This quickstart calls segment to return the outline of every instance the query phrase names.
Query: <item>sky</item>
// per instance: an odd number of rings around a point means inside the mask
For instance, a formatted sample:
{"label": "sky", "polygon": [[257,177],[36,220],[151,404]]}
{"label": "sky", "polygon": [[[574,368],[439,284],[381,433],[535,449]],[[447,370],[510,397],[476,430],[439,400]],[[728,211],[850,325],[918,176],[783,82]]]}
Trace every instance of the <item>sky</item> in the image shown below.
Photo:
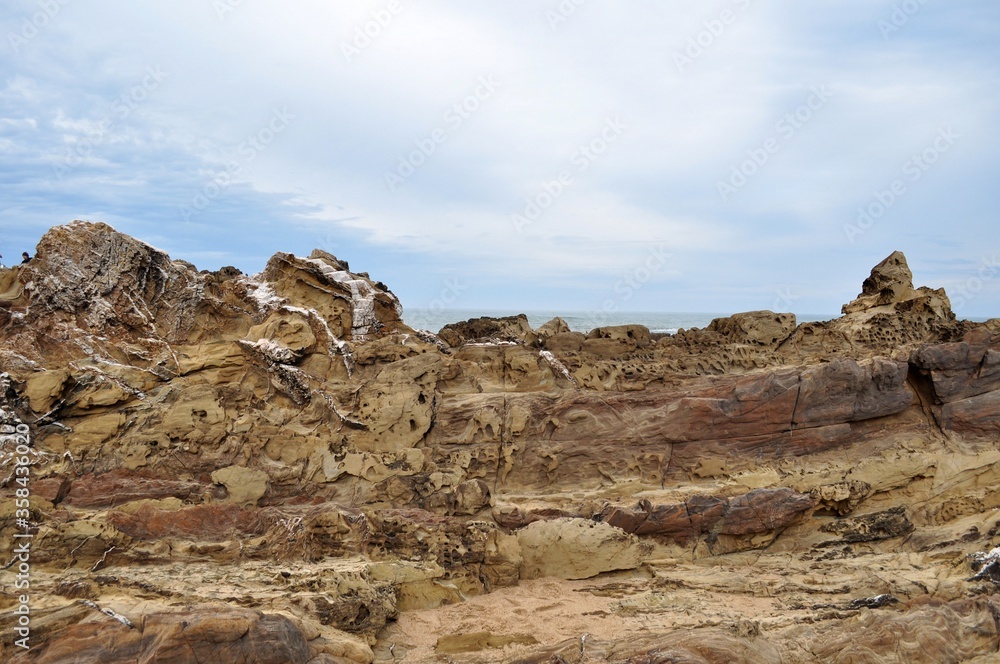
{"label": "sky", "polygon": [[503,2],[254,0],[6,0],[0,10],[0,250],[7,264],[35,245],[48,228],[77,219],[102,221],[207,270],[231,264],[252,275],[278,250],[303,255],[321,247],[391,287],[406,309],[736,312],[763,309],[836,315],[855,296],[872,267],[896,249],[906,253],[917,286],[945,287],[959,317],[1000,317],[1000,182],[1000,7],[995,0],[711,0],[507,0]]}

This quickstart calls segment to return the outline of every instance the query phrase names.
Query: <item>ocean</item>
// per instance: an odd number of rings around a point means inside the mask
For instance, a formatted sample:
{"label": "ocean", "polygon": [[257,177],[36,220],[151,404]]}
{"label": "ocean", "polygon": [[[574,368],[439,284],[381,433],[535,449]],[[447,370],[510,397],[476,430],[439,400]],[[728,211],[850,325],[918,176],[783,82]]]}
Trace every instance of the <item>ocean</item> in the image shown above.
{"label": "ocean", "polygon": [[[573,331],[588,332],[597,327],[630,324],[642,324],[654,333],[675,334],[679,329],[704,328],[714,319],[731,315],[723,313],[661,312],[622,312],[566,311],[551,310],[545,311],[518,311],[445,309],[436,311],[427,309],[409,310],[404,309],[403,320],[410,327],[436,332],[448,324],[485,316],[492,317],[502,317],[525,313],[532,328],[536,329],[555,317],[562,317]],[[823,321],[835,318],[840,314],[825,315],[797,314],[797,322]]]}

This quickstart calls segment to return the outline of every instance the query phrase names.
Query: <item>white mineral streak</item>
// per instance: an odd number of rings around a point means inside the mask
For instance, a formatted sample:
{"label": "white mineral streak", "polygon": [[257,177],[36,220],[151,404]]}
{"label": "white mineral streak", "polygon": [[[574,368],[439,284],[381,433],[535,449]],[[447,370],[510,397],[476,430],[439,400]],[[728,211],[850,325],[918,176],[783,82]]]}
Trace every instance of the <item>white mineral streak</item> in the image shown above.
{"label": "white mineral streak", "polygon": [[324,276],[331,281],[341,284],[350,290],[352,302],[352,337],[354,341],[363,341],[372,333],[377,320],[375,312],[375,297],[378,291],[367,281],[356,277],[348,271],[339,270],[320,259],[304,259],[309,263],[317,267]]}
{"label": "white mineral streak", "polygon": [[296,357],[295,353],[290,349],[281,345],[270,339],[260,339],[252,346],[268,359],[277,364],[289,364],[295,361]]}
{"label": "white mineral streak", "polygon": [[333,334],[327,321],[314,309],[310,309],[289,305],[286,299],[281,297],[276,294],[271,284],[260,280],[260,274],[253,277],[246,277],[242,280],[248,287],[248,294],[255,301],[262,312],[269,312],[277,310],[300,314],[311,320],[316,321],[325,331],[332,349],[335,354],[341,355],[349,376],[353,374],[355,364],[351,350],[348,344]]}
{"label": "white mineral streak", "polygon": [[567,380],[575,386],[578,386],[576,379],[572,375],[566,366],[548,350],[542,350],[539,354],[549,365]]}

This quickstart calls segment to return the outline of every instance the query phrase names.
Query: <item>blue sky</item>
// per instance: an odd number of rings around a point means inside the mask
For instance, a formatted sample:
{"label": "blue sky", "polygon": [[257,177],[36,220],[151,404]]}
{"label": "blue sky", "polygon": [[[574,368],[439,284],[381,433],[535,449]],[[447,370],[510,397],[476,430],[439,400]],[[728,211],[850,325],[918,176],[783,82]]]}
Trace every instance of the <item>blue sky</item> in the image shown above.
{"label": "blue sky", "polygon": [[856,295],[871,266],[895,250],[905,251],[918,285],[945,286],[963,317],[1000,316],[1000,247],[996,213],[1000,199],[1000,6],[993,0],[684,1],[519,0],[491,3],[391,0],[352,3],[179,0],[168,4],[99,0],[7,0],[0,11],[0,249],[7,262],[35,244],[48,227],[77,219],[102,220],[205,269],[233,265],[253,274],[278,250],[304,254],[320,246],[388,284],[409,310],[435,307],[512,309],[731,312],[766,308],[832,314]]}

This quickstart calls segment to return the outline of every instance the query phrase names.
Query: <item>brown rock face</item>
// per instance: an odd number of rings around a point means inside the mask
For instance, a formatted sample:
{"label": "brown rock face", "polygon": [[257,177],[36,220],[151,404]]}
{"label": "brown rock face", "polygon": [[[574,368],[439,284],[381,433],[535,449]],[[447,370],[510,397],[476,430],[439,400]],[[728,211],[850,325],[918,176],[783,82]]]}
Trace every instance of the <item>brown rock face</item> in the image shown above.
{"label": "brown rock face", "polygon": [[287,617],[227,609],[222,611],[204,611],[146,615],[141,626],[123,624],[104,617],[102,629],[95,629],[94,623],[80,623],[69,627],[60,634],[60,638],[50,641],[32,656],[17,655],[10,662],[30,661],[39,663],[76,662],[83,664],[130,664],[137,661],[168,662],[172,664],[191,664],[203,662],[253,662],[263,664],[286,664],[290,662],[306,662],[309,658],[309,646],[301,632]]}
{"label": "brown rock face", "polygon": [[[1000,334],[996,325],[955,320],[944,292],[914,287],[905,259],[896,253],[877,267],[841,319],[797,325],[793,315],[751,311],[714,321],[708,328],[658,336],[639,324],[573,332],[558,318],[534,332],[524,316],[456,322],[435,335],[406,328],[389,288],[327,253],[274,255],[260,275],[201,271],[104,225],[77,222],[46,233],[31,264],[0,272],[0,481],[0,554],[17,564],[14,534],[31,534],[31,651],[0,640],[0,661],[336,662],[409,661],[618,661],[765,662],[832,661],[844,653],[859,661],[989,661],[996,651],[996,607],[995,568],[1000,482]],[[18,616],[20,595],[0,592],[0,612]]]}

